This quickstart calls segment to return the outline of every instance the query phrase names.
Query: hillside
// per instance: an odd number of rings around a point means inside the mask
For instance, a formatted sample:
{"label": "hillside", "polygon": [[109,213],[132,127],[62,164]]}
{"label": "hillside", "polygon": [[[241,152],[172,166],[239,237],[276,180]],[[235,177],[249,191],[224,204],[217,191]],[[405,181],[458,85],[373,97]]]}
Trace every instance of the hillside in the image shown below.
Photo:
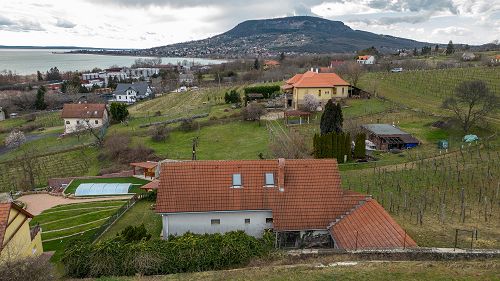
{"label": "hillside", "polygon": [[359,30],[354,30],[347,26],[343,22],[314,17],[302,16],[260,20],[251,20],[243,22],[227,32],[207,39],[158,47],[134,52],[137,55],[179,56],[204,57],[208,56],[215,57],[226,57],[268,55],[276,55],[282,52],[289,53],[331,53],[350,52],[374,46],[380,50],[393,50],[403,48],[411,48],[420,47],[430,44],[386,35],[381,35]]}

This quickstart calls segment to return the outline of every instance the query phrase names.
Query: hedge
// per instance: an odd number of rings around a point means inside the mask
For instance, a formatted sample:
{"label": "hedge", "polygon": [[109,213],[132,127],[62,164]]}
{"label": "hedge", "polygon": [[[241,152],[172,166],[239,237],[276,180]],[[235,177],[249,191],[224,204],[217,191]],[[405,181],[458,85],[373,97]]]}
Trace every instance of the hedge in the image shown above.
{"label": "hedge", "polygon": [[281,89],[279,85],[272,85],[274,86],[268,85],[261,85],[263,86],[246,87],[244,90],[245,95],[252,93],[255,93],[262,94],[264,98],[270,98],[272,94],[279,92],[280,92]]}
{"label": "hedge", "polygon": [[74,278],[79,278],[109,276],[156,275],[224,269],[246,264],[253,258],[267,255],[273,247],[273,239],[272,234],[266,232],[261,240],[245,234],[242,230],[223,234],[208,234],[200,235],[188,233],[178,237],[171,236],[168,240],[153,240],[128,243],[118,237],[93,244],[77,240],[65,250],[62,260],[67,276]]}

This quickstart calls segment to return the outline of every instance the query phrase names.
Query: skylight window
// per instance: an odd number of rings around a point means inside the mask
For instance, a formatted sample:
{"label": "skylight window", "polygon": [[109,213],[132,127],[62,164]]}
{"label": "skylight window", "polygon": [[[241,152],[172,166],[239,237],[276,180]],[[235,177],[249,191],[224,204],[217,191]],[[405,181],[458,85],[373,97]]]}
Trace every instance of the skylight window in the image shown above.
{"label": "skylight window", "polygon": [[274,173],[266,173],[265,176],[265,185],[268,186],[274,186],[275,184],[274,177]]}
{"label": "skylight window", "polygon": [[241,188],[242,186],[242,181],[241,174],[233,174],[232,178],[233,188]]}

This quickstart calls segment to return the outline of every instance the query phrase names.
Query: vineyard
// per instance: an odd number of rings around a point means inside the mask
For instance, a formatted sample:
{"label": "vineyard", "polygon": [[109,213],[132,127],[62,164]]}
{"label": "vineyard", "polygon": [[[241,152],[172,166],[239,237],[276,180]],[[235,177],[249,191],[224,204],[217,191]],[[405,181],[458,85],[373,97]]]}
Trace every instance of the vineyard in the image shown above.
{"label": "vineyard", "polygon": [[[380,96],[414,110],[419,110],[440,115],[444,112],[440,107],[442,103],[443,99],[451,95],[457,85],[464,81],[477,80],[482,80],[486,82],[491,90],[495,93],[500,94],[500,69],[497,67],[473,67],[469,68],[459,68],[428,70],[406,71],[399,73],[378,72],[364,74],[360,81],[360,86],[368,91],[377,93]],[[497,121],[500,125],[500,120]]]}
{"label": "vineyard", "polygon": [[[474,247],[495,248],[500,247],[500,180],[500,154],[496,151],[478,146],[468,146],[453,153],[438,157],[423,159],[415,153],[409,162],[396,165],[360,170],[342,172],[343,187],[372,195],[395,217],[416,241],[421,246],[446,247],[453,247],[456,228],[471,231],[477,231],[473,243]],[[471,245],[471,235],[459,239],[459,246]]]}
{"label": "vineyard", "polygon": [[34,178],[35,185],[40,186],[46,186],[47,182],[49,178],[58,177],[79,176],[98,173],[95,166],[96,151],[91,148],[77,148],[70,150],[27,158],[22,158],[4,162],[0,162],[0,169],[2,172],[0,175],[0,191],[4,192],[12,190],[22,190],[30,184],[26,184],[31,174]]}

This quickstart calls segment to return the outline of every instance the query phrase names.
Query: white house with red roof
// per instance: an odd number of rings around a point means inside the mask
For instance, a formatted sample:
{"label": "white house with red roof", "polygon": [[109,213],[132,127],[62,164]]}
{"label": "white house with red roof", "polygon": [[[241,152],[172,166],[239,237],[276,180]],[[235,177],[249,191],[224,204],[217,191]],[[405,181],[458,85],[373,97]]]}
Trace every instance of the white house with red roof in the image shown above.
{"label": "white house with red roof", "polygon": [[320,72],[314,69],[303,74],[297,74],[290,79],[286,81],[282,88],[286,92],[291,96],[287,100],[287,107],[289,106],[295,109],[299,109],[304,102],[305,95],[312,95],[317,98],[321,105],[324,105],[331,99],[337,100],[349,97],[349,92],[350,84],[344,80],[338,75],[334,73],[318,73]]}
{"label": "white house with red roof", "polygon": [[99,128],[107,125],[109,120],[108,112],[107,108],[105,104],[95,104],[81,103],[79,104],[64,104],[63,109],[61,114],[61,118],[64,119],[65,133],[66,134],[74,133],[79,131],[83,131],[96,128]]}
{"label": "white house with red roof", "polygon": [[416,243],[405,232],[376,201],[369,196],[350,191],[343,191],[336,159],[309,159],[291,160],[279,159],[275,160],[198,161],[189,161],[163,164],[156,203],[156,212],[162,216],[163,238],[167,240],[170,235],[181,235],[187,232],[202,234],[207,233],[219,233],[240,230],[259,238],[265,230],[275,231],[279,245],[296,246],[302,238],[311,236],[322,237],[332,246],[341,249],[368,248],[392,248],[415,247]]}
{"label": "white house with red roof", "polygon": [[375,57],[371,55],[365,55],[363,56],[358,56],[357,61],[356,59],[357,63],[365,65],[371,65],[375,64]]}

